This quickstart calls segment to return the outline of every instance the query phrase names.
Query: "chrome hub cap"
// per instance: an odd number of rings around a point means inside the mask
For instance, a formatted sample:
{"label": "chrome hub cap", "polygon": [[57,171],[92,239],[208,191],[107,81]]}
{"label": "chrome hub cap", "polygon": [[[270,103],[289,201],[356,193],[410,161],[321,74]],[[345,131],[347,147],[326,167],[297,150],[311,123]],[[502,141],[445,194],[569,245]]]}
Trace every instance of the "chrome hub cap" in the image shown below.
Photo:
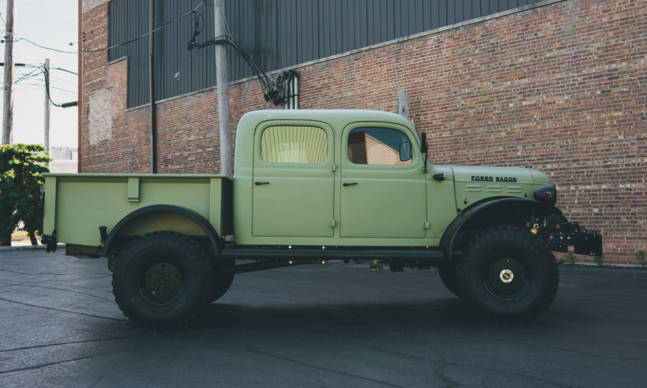
{"label": "chrome hub cap", "polygon": [[500,271],[499,277],[502,282],[507,284],[512,282],[514,278],[514,273],[509,269],[504,269]]}
{"label": "chrome hub cap", "polygon": [[525,267],[522,262],[513,257],[500,257],[494,259],[484,266],[483,282],[488,291],[493,295],[499,298],[508,299],[514,298],[521,294],[527,283],[527,272]]}

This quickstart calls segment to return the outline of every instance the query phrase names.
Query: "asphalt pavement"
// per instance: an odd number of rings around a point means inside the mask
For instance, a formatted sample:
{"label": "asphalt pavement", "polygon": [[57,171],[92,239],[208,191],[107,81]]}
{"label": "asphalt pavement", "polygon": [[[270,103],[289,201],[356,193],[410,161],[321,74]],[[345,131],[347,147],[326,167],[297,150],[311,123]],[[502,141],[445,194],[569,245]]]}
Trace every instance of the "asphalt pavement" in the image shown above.
{"label": "asphalt pavement", "polygon": [[554,305],[535,321],[523,324],[502,324],[482,318],[466,303],[445,290],[435,270],[407,270],[403,273],[371,272],[366,265],[340,263],[277,269],[238,275],[228,295],[208,307],[202,320],[189,329],[163,331],[137,328],[123,317],[112,299],[110,274],[103,259],[79,259],[37,250],[0,251],[0,387],[51,386],[98,387],[193,386],[234,387],[440,387],[470,386],[489,387],[641,387],[647,380],[647,303],[647,270],[560,266],[560,291]]}

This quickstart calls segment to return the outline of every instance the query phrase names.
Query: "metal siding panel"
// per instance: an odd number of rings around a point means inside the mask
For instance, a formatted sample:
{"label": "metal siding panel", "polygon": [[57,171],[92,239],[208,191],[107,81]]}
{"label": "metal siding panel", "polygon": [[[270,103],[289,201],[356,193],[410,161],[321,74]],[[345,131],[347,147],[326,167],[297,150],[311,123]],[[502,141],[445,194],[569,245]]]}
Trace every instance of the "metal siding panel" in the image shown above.
{"label": "metal siding panel", "polygon": [[304,23],[305,21],[304,29],[306,32],[306,38],[304,45],[306,46],[304,52],[306,60],[310,60],[316,58],[318,50],[318,46],[316,42],[316,28],[315,30],[316,25],[314,19],[313,9],[314,7],[314,0],[308,0],[303,3]]}
{"label": "metal siding panel", "polygon": [[290,0],[290,6],[287,11],[289,12],[288,22],[289,30],[289,36],[287,37],[290,43],[290,51],[288,56],[286,59],[286,67],[288,63],[298,63],[298,40],[299,38],[297,28],[297,19],[298,15],[296,7],[297,1],[295,0]]}
{"label": "metal siding panel", "polygon": [[455,1],[453,0],[448,0],[447,3],[447,24],[452,24],[456,22],[455,7]]}
{"label": "metal siding panel", "polygon": [[464,7],[463,0],[455,0],[454,5],[455,3],[455,22],[460,22],[464,20]]}
{"label": "metal siding panel", "polygon": [[373,2],[369,0],[363,3],[363,7],[364,13],[363,17],[366,22],[364,28],[366,36],[366,45],[371,45],[376,43],[380,41],[379,38],[380,33],[379,28],[380,28],[378,20],[378,5]]}
{"label": "metal siding panel", "polygon": [[320,38],[321,36],[319,28],[318,6],[319,2],[318,0],[312,0],[311,7],[312,29],[312,43],[313,41],[312,59],[322,58],[322,54]]}
{"label": "metal siding panel", "polygon": [[320,17],[322,20],[321,24],[324,30],[324,35],[322,35],[322,39],[324,40],[325,50],[323,51],[323,55],[328,56],[335,52],[334,47],[335,38],[334,23],[334,3],[326,0],[320,0],[320,8],[322,11]]}
{"label": "metal siding panel", "polygon": [[423,25],[422,26],[422,30],[424,31],[432,29],[431,8],[431,0],[422,0],[422,8],[420,12],[422,16]]}
{"label": "metal siding panel", "polygon": [[430,9],[432,29],[438,28],[440,26],[439,21],[440,6],[439,3],[445,1],[443,0],[431,0]]}
{"label": "metal siding panel", "polygon": [[405,12],[406,0],[398,0],[395,4],[395,37],[401,37],[405,35],[407,30],[405,19],[406,19]]}
{"label": "metal siding panel", "polygon": [[481,16],[481,0],[472,0],[472,11],[471,18],[476,18]]}
{"label": "metal siding panel", "polygon": [[353,46],[354,40],[352,28],[352,8],[350,9],[346,8],[342,13],[343,16],[341,25],[342,41],[343,46],[341,51],[346,51],[350,50]]}
{"label": "metal siding panel", "polygon": [[447,17],[447,4],[452,1],[454,0],[439,0],[439,6],[438,10],[439,20],[439,28],[448,24]]}
{"label": "metal siding panel", "polygon": [[[262,69],[268,71],[331,55],[485,15],[539,1],[535,0],[361,0],[226,0],[228,32],[257,62]],[[186,44],[193,30],[192,16],[187,16],[157,32],[155,38],[156,98],[165,98],[215,85],[215,46],[187,51]],[[108,8],[109,20],[108,45],[118,44],[148,31],[148,1],[110,0]],[[148,39],[144,37],[130,44],[110,49],[107,55],[112,60],[125,56],[129,57],[128,92],[128,107],[136,106],[148,103]],[[196,6],[199,0],[156,0],[156,26],[173,19]],[[252,71],[236,52],[228,48],[229,79],[233,80],[253,75]],[[199,8],[204,24],[198,41],[203,42],[213,37],[213,4],[208,1]],[[174,80],[175,72],[180,72],[180,79]]]}
{"label": "metal siding panel", "polygon": [[354,29],[355,41],[354,49],[361,47],[367,46],[367,33],[366,13],[365,0],[357,0],[353,3],[354,12],[353,25]]}

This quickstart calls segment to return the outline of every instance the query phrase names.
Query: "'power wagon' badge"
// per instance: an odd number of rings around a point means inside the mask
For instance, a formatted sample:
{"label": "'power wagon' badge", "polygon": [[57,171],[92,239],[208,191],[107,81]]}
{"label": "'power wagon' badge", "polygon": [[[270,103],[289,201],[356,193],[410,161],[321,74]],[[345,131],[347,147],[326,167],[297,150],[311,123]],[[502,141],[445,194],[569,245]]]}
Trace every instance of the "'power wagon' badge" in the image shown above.
{"label": "'power wagon' badge", "polygon": [[503,177],[481,176],[471,176],[471,180],[473,181],[486,182],[493,182],[510,183],[514,183],[518,182],[516,177]]}

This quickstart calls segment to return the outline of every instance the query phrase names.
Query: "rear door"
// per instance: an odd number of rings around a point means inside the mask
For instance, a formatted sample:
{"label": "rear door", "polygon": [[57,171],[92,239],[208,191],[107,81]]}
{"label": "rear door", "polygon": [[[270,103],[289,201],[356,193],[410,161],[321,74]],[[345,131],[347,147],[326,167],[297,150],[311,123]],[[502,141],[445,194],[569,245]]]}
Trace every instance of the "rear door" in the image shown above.
{"label": "rear door", "polygon": [[423,161],[419,149],[418,140],[410,129],[389,123],[356,123],[344,128],[341,145],[341,237],[416,238],[426,237],[426,180],[423,171]]}
{"label": "rear door", "polygon": [[333,130],[322,123],[303,121],[283,121],[266,123],[258,127],[255,134],[252,217],[254,237],[332,237],[333,230],[331,223],[333,219],[334,189],[333,165],[334,161],[334,143]]}

